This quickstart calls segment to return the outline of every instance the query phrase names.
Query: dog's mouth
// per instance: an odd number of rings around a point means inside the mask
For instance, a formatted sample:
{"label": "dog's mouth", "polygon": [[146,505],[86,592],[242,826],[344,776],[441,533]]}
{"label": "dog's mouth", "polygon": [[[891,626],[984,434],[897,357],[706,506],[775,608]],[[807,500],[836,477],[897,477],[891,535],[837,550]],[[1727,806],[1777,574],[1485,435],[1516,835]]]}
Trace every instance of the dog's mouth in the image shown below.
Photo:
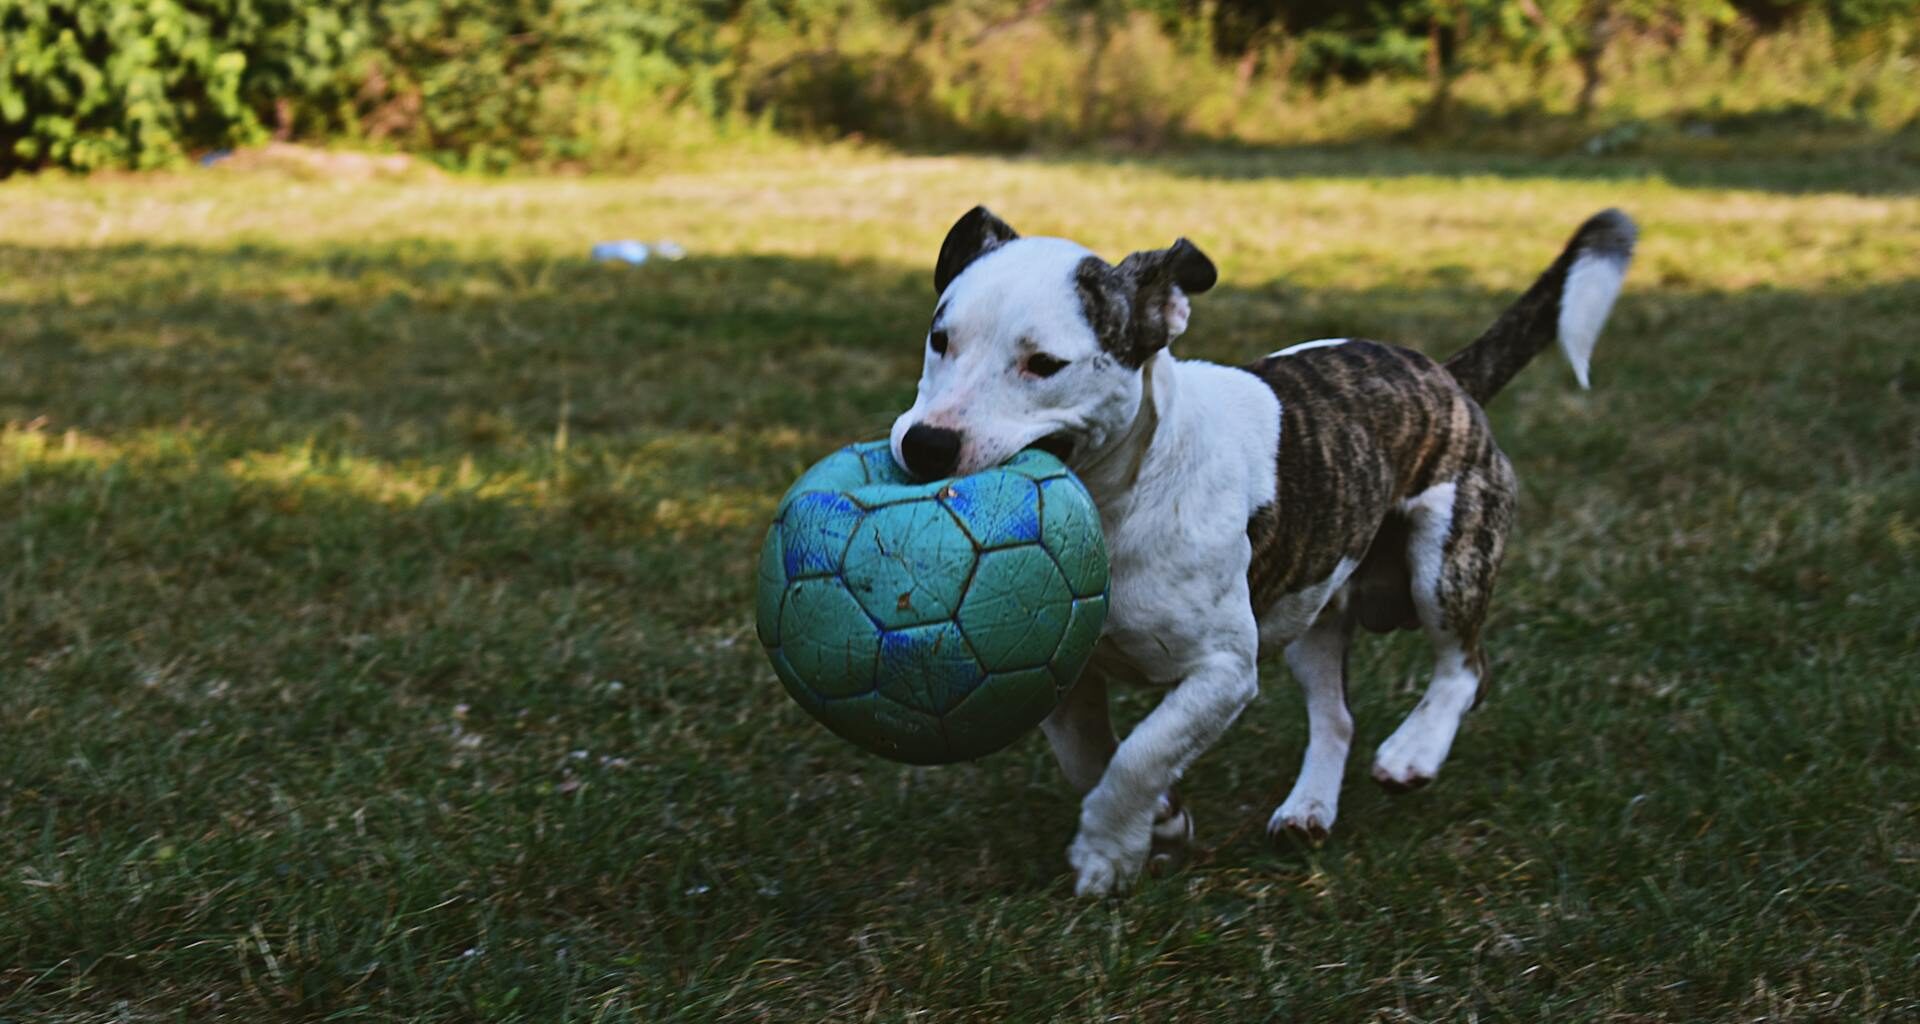
{"label": "dog's mouth", "polygon": [[1056,432],[1033,442],[1029,447],[1043,451],[1053,455],[1063,462],[1070,461],[1074,448],[1074,440],[1064,432]]}

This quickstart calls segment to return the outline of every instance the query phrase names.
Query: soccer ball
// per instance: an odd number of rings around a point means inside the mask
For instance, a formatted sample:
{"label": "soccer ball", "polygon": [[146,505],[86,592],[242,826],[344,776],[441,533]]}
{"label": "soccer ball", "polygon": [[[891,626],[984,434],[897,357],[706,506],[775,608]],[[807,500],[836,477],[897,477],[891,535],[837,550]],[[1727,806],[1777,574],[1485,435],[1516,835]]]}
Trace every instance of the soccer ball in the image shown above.
{"label": "soccer ball", "polygon": [[929,483],[915,483],[897,466],[885,440],[844,447],[807,470],[784,496],[763,546],[758,573],[757,634],[792,699],[835,733],[871,752],[906,763],[935,764],[978,758],[1006,746],[1044,719],[1074,683],[1100,635],[1107,608],[1109,566],[1098,513],[1086,489],[1055,456],[1029,449],[997,469]]}

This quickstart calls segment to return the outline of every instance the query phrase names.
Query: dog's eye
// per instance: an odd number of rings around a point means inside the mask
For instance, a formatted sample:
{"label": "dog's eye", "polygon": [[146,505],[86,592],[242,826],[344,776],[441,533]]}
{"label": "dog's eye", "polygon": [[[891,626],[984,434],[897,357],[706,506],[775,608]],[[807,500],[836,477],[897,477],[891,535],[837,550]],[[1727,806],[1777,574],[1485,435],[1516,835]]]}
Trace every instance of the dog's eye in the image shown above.
{"label": "dog's eye", "polygon": [[935,330],[930,333],[928,340],[929,347],[936,355],[944,356],[948,350],[949,344],[947,332],[943,330]]}
{"label": "dog's eye", "polygon": [[1027,357],[1023,367],[1024,372],[1040,378],[1050,377],[1068,365],[1068,361],[1064,360],[1042,353],[1035,353]]}

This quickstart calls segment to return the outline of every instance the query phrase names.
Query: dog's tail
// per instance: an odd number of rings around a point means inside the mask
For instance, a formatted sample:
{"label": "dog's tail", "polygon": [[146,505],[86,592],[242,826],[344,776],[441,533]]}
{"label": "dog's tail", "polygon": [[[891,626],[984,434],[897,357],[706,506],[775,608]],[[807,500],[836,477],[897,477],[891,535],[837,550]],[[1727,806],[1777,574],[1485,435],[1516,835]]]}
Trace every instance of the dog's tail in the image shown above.
{"label": "dog's tail", "polygon": [[1581,387],[1589,387],[1588,370],[1593,347],[1620,290],[1637,237],[1635,222],[1615,208],[1591,216],[1575,233],[1565,249],[1521,298],[1506,310],[1476,341],[1447,360],[1445,366],[1475,401],[1485,404],[1524,366],[1556,338]]}

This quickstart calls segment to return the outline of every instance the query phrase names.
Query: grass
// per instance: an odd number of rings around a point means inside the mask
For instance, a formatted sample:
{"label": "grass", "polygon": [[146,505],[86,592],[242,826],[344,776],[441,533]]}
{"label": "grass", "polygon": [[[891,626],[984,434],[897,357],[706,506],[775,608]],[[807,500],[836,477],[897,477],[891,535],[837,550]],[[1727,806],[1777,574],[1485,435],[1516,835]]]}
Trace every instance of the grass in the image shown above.
{"label": "grass", "polygon": [[[0,194],[0,1020],[1520,1020],[1525,1021],[1902,1020],[1920,1011],[1920,354],[1920,197],[1870,164],[1747,166],[1717,184],[1710,169],[1571,160],[1491,169],[1385,150],[1112,163],[824,155],[769,166],[642,179],[356,184],[219,176],[13,181]],[[1336,836],[1319,849],[1268,850],[1260,826],[1291,781],[1306,730],[1295,687],[1270,665],[1263,697],[1188,780],[1206,854],[1185,872],[1114,903],[1072,900],[1063,857],[1076,807],[1037,736],[973,765],[913,770],[860,755],[808,721],[781,693],[752,638],[751,564],[772,501],[802,467],[837,444],[878,434],[910,397],[941,233],[977,200],[1031,233],[1072,234],[1110,255],[1190,235],[1224,270],[1180,346],[1190,355],[1240,361],[1301,338],[1358,332],[1448,353],[1494,316],[1592,209],[1618,203],[1641,219],[1644,246],[1585,393],[1543,360],[1493,405],[1495,425],[1524,478],[1522,517],[1490,628],[1496,681],[1436,787],[1391,799],[1364,780],[1364,760],[1412,703],[1424,669],[1417,643],[1368,641],[1354,658],[1358,742]],[[691,258],[618,270],[583,261],[594,240],[674,237]]]}

